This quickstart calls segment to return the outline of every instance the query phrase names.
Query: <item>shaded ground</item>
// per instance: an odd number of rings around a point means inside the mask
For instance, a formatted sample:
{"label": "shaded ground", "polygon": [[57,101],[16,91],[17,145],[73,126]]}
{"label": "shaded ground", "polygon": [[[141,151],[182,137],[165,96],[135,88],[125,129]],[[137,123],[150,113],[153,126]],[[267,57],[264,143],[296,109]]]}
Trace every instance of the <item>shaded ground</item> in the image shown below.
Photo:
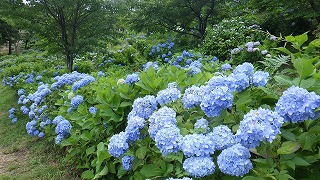
{"label": "shaded ground", "polygon": [[27,152],[23,150],[20,150],[16,152],[10,152],[2,147],[0,147],[0,174],[5,174],[18,171],[23,172],[23,167],[26,166],[27,158]]}

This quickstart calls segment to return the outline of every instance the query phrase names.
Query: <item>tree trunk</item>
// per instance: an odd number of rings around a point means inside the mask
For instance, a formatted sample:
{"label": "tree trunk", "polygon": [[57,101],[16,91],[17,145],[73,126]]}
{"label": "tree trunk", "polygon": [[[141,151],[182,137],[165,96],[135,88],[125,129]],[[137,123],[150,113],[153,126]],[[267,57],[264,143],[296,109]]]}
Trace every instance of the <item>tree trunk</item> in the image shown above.
{"label": "tree trunk", "polygon": [[9,42],[8,49],[8,54],[11,55],[12,53],[12,48],[11,50],[12,46],[12,41],[10,37],[8,41]]}

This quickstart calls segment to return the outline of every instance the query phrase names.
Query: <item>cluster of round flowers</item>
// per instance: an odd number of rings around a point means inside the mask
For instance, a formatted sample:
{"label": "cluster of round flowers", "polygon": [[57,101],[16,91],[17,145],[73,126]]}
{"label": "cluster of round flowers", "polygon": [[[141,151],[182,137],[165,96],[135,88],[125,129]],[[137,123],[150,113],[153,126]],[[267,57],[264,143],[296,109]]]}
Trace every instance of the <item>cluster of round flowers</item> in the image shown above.
{"label": "cluster of round flowers", "polygon": [[127,84],[132,85],[134,83],[139,81],[140,79],[138,73],[134,73],[127,75],[127,76],[124,83]]}
{"label": "cluster of round flowers", "polygon": [[181,94],[179,89],[176,83],[174,81],[173,83],[169,83],[167,88],[158,92],[157,95],[156,99],[157,101],[161,106],[168,103],[176,100],[180,98]]}
{"label": "cluster of round flowers", "polygon": [[77,96],[72,97],[71,102],[71,106],[68,110],[68,112],[70,112],[75,109],[77,109],[79,105],[83,102],[83,96],[79,95],[75,95]]}
{"label": "cluster of round flowers", "polygon": [[57,135],[55,141],[56,144],[60,144],[62,139],[68,137],[70,133],[70,130],[72,127],[69,121],[65,119],[65,118],[61,116],[58,116],[53,119],[52,123],[56,125],[55,131]]}
{"label": "cluster of round flowers", "polygon": [[171,41],[167,41],[169,42],[161,43],[158,44],[154,46],[153,45],[151,51],[149,52],[149,56],[156,55],[157,55],[161,54],[161,58],[164,59],[170,57],[172,54],[171,50],[174,46],[174,43]]}
{"label": "cluster of round flowers", "polygon": [[14,114],[16,109],[15,108],[11,108],[8,112],[9,112],[9,118],[11,119],[12,123],[16,123],[17,121],[17,119]]}
{"label": "cluster of round flowers", "polygon": [[319,111],[315,112],[315,111],[320,105],[320,96],[313,92],[309,92],[305,89],[293,86],[284,91],[283,93],[276,104],[276,105],[275,109],[278,114],[284,118],[284,121],[289,122],[296,123],[304,121],[308,119],[315,119],[319,117],[320,116],[320,112]]}
{"label": "cluster of round flowers", "polygon": [[144,72],[145,71],[149,71],[147,70],[151,67],[153,67],[153,69],[157,72],[159,68],[158,63],[156,62],[147,62],[147,63],[143,65]]}
{"label": "cluster of round flowers", "polygon": [[[91,76],[87,74],[81,73],[75,71],[73,72],[68,74],[64,74],[61,76],[57,76],[53,78],[55,82],[51,85],[51,89],[57,89],[65,85],[70,85],[74,84],[72,88],[73,90],[74,91],[75,91],[80,88],[87,85],[95,80],[94,77]],[[76,81],[80,81],[76,83],[75,83]]]}

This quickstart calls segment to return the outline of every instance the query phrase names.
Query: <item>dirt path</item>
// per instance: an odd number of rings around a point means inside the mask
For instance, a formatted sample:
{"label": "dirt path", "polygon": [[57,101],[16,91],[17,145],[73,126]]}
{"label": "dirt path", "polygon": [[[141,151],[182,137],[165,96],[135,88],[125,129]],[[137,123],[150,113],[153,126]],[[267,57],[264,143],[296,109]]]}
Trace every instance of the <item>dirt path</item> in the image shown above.
{"label": "dirt path", "polygon": [[27,160],[27,155],[26,151],[22,150],[17,151],[15,152],[11,152],[6,149],[2,147],[0,147],[0,174],[7,174],[11,172],[11,171],[15,171],[19,170],[26,164]]}

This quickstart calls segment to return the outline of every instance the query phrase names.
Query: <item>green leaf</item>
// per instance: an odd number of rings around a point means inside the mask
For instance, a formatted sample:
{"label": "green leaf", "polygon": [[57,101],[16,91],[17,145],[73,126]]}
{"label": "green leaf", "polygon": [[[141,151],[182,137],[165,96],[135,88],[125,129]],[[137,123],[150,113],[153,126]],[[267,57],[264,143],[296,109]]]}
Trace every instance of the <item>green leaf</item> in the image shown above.
{"label": "green leaf", "polygon": [[121,102],[120,107],[125,107],[133,105],[132,104],[132,102]]}
{"label": "green leaf", "polygon": [[87,170],[83,172],[81,176],[81,178],[86,179],[93,179],[94,178],[94,174],[93,174],[92,170]]}
{"label": "green leaf", "polygon": [[86,155],[89,155],[94,153],[95,151],[95,146],[92,146],[86,149]]}
{"label": "green leaf", "polygon": [[136,154],[137,158],[141,159],[145,159],[144,158],[146,155],[148,149],[146,148],[148,147],[142,146],[141,147],[137,149]]}
{"label": "green leaf", "polygon": [[295,169],[295,163],[292,161],[290,160],[285,163],[289,166],[287,167],[289,167],[293,169],[294,171]]}
{"label": "green leaf", "polygon": [[107,174],[108,174],[108,168],[106,165],[99,173],[95,175],[93,179],[97,179]]}
{"label": "green leaf", "polygon": [[292,160],[296,165],[303,166],[309,166],[310,164],[308,162],[301,158],[296,156],[296,158],[295,156]]}
{"label": "green leaf", "polygon": [[140,171],[143,175],[149,178],[151,177],[158,176],[162,176],[164,173],[165,172],[156,165],[154,164],[148,164],[144,166]]}
{"label": "green leaf", "polygon": [[284,53],[288,55],[292,54],[291,53],[289,50],[284,47],[277,47],[279,48],[275,48],[275,49]]}
{"label": "green leaf", "polygon": [[316,39],[312,41],[308,44],[316,47],[320,47],[320,39]]}
{"label": "green leaf", "polygon": [[300,147],[300,143],[292,141],[289,141],[282,143],[281,147],[277,150],[277,154],[290,154],[296,152]]}
{"label": "green leaf", "polygon": [[274,79],[279,83],[283,85],[290,86],[294,85],[293,84],[293,83],[290,79],[289,81],[290,78],[286,76],[282,75],[276,75],[278,76],[274,76]]}
{"label": "green leaf", "polygon": [[312,147],[315,142],[316,142],[316,137],[318,137],[314,134],[310,134],[306,132],[303,133],[298,137],[299,141],[301,144],[301,146],[303,150],[307,150],[312,151]]}
{"label": "green leaf", "polygon": [[291,42],[292,44],[295,40],[295,37],[291,35],[287,36],[286,35],[285,39],[287,42]]}
{"label": "green leaf", "polygon": [[303,33],[303,34],[296,36],[295,35],[295,39],[297,43],[294,43],[294,47],[297,49],[299,49],[308,39],[307,33]]}
{"label": "green leaf", "polygon": [[304,79],[311,75],[314,71],[314,68],[312,62],[308,59],[303,58],[300,58],[296,59],[292,59],[292,62],[300,77],[300,78]]}
{"label": "green leaf", "polygon": [[261,180],[261,178],[253,176],[245,176],[245,177],[241,179],[243,180]]}
{"label": "green leaf", "polygon": [[290,141],[296,141],[296,137],[295,134],[294,134],[291,132],[285,129],[282,129],[281,132],[281,136]]}

